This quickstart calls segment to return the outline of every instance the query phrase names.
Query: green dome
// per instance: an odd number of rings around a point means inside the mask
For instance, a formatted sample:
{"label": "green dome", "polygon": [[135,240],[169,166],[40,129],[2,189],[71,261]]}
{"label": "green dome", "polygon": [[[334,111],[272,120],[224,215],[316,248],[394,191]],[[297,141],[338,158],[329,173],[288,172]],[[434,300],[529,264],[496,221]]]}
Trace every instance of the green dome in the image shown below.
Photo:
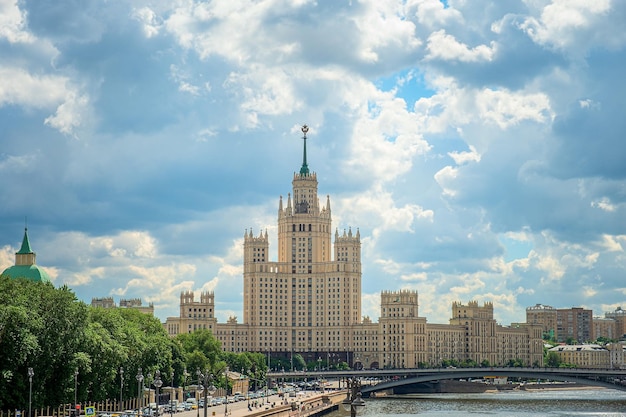
{"label": "green dome", "polygon": [[7,276],[12,279],[27,279],[36,282],[43,282],[47,283],[51,282],[51,281],[48,275],[43,269],[36,265],[16,265],[8,268],[0,275]]}
{"label": "green dome", "polygon": [[0,276],[6,276],[12,279],[26,279],[35,282],[39,282],[50,283],[51,281],[47,273],[42,269],[36,265],[36,255],[31,248],[28,236],[27,229],[25,229],[23,240],[19,251],[15,253],[16,257],[15,265],[4,270]]}

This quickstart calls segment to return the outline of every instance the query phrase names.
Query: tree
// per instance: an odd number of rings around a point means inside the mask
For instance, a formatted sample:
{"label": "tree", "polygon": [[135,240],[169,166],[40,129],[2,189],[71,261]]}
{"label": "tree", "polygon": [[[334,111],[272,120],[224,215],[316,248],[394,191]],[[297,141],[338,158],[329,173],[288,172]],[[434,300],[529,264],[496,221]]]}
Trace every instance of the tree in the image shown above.
{"label": "tree", "polygon": [[555,352],[548,352],[545,359],[545,363],[547,367],[559,367],[561,364],[561,359],[559,355]]}
{"label": "tree", "polygon": [[301,354],[298,353],[293,355],[293,362],[294,370],[304,370],[306,367],[306,363],[304,359]]}
{"label": "tree", "polygon": [[176,343],[180,346],[180,352],[189,371],[194,377],[198,369],[203,373],[206,369],[215,374],[216,368],[221,352],[221,344],[212,334],[209,330],[204,329],[200,329],[190,333],[177,335],[175,339]]}
{"label": "tree", "polygon": [[[168,336],[159,320],[134,309],[110,309],[92,308],[77,299],[74,293],[66,286],[55,288],[52,284],[0,277],[0,399],[0,409],[22,408],[28,401],[29,384],[28,377],[28,367],[34,370],[32,404],[34,408],[72,403],[75,394],[79,402],[118,398],[120,383],[120,367],[124,366],[124,397],[137,396],[137,385],[134,378],[136,370],[141,367],[145,375],[158,369],[170,378],[175,370],[181,375],[184,364],[180,346]],[[77,392],[74,391],[76,370],[77,374]]]}
{"label": "tree", "polygon": [[31,366],[35,372],[33,388],[33,407],[65,403],[73,392],[74,368],[81,359],[80,351],[87,323],[87,306],[77,300],[75,296],[66,286],[55,288],[49,283],[34,282],[23,279],[12,280],[7,277],[0,277],[0,357],[0,365],[3,377],[0,383],[0,408],[13,408],[22,407],[27,402],[28,384],[27,370]]}

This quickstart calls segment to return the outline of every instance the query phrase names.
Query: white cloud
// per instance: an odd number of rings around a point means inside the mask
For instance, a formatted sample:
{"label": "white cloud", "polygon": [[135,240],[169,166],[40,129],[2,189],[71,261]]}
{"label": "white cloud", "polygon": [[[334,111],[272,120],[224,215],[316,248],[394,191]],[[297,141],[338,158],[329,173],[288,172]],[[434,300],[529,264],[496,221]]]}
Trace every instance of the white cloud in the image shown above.
{"label": "white cloud", "polygon": [[[320,192],[331,196],[334,226],[361,231],[364,265],[364,314],[379,309],[379,291],[410,287],[420,292],[421,313],[432,322],[447,322],[451,301],[495,301],[498,319],[519,320],[525,306],[557,298],[566,304],[626,305],[620,282],[624,274],[623,169],[618,156],[623,154],[622,80],[625,2],[608,1],[442,2],[435,0],[329,2],[274,0],[232,2],[181,0],[174,2],[54,2],[54,6],[0,0],[0,39],[4,40],[0,70],[1,149],[3,245],[14,245],[16,225],[25,213],[40,220],[47,236],[36,246],[41,264],[86,299],[116,293],[155,301],[158,316],[178,314],[178,291],[215,290],[220,315],[237,314],[241,304],[241,237],[244,228],[268,228],[273,249],[275,245],[277,195],[284,194],[301,159],[299,124],[310,123],[309,165],[318,173]],[[13,249],[0,253],[0,261],[13,264]],[[64,140],[57,132],[90,140]]]}
{"label": "white cloud", "polygon": [[82,114],[88,106],[89,102],[88,98],[85,95],[77,97],[74,93],[71,93],[66,96],[65,101],[58,106],[55,114],[46,118],[44,123],[58,130],[62,133],[70,135],[74,133],[75,129],[81,125],[82,119]]}
{"label": "white cloud", "polygon": [[475,62],[484,61],[491,61],[497,52],[497,45],[492,42],[490,46],[485,45],[481,45],[471,48],[455,39],[454,36],[447,34],[443,29],[432,33],[428,39],[426,48],[429,53],[425,56],[426,60],[434,60],[439,59],[447,61]]}
{"label": "white cloud", "polygon": [[380,53],[389,49],[398,49],[407,53],[414,50],[421,45],[421,41],[414,36],[415,26],[409,19],[404,18],[405,12],[400,5],[392,2],[383,2],[375,0],[363,1],[364,13],[351,19],[359,31],[360,44],[357,55],[366,63],[375,63],[381,59]]}
{"label": "white cloud", "polygon": [[155,12],[148,7],[144,7],[133,10],[132,17],[134,18],[142,24],[143,30],[146,37],[149,38],[156,36],[159,32],[162,26],[162,23]]}
{"label": "white cloud", "polygon": [[448,154],[454,161],[457,165],[461,165],[470,162],[480,162],[481,156],[476,150],[474,146],[470,145],[470,152],[449,152]]}
{"label": "white cloud", "polygon": [[[618,20],[621,15],[620,9],[624,8],[620,3],[609,0],[599,0],[590,2],[583,0],[555,0],[548,3],[527,1],[530,10],[533,15],[527,16],[520,25],[521,29],[525,31],[531,39],[539,44],[566,50],[578,56],[582,56],[590,46],[597,46],[622,47],[626,41],[626,36],[622,30],[617,32],[609,29],[613,26],[612,16]],[[615,12],[611,9],[619,9]]]}
{"label": "white cloud", "polygon": [[26,13],[19,8],[17,0],[0,0],[0,38],[5,38],[11,43],[31,43],[35,41],[35,37],[26,30]]}
{"label": "white cloud", "polygon": [[598,208],[605,211],[609,212],[613,212],[616,211],[617,207],[616,205],[612,204],[609,198],[607,197],[600,198],[602,199],[592,201],[591,203],[591,207]]}
{"label": "white cloud", "polygon": [[489,89],[485,89],[477,94],[476,100],[481,117],[487,121],[496,123],[501,129],[505,129],[511,126],[527,120],[542,123],[549,122],[554,117],[550,107],[549,98],[543,93],[528,94],[512,93],[505,90],[500,90],[496,91]]}

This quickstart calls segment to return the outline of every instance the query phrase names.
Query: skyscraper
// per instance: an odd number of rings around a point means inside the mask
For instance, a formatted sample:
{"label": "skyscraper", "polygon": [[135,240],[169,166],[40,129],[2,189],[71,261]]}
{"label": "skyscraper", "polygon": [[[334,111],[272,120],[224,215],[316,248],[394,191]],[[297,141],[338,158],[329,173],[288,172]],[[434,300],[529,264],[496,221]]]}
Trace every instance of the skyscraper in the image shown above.
{"label": "skyscraper", "polygon": [[381,315],[379,323],[361,315],[361,243],[359,229],[333,230],[330,197],[326,195],[324,204],[319,203],[317,174],[308,169],[306,145],[308,127],[302,126],[303,158],[300,170],[292,175],[292,191],[278,201],[278,230],[277,261],[271,261],[268,232],[245,230],[243,245],[243,324],[231,316],[226,323],[218,323],[215,317],[214,293],[203,292],[198,303],[191,292],[181,293],[180,317],[169,317],[164,325],[170,336],[207,328],[221,341],[223,351],[241,352],[250,351],[285,357],[295,353],[301,354],[307,362],[318,361],[325,364],[334,358],[357,368],[400,368],[442,364],[442,360],[471,361],[505,364],[509,359],[519,359],[528,364],[540,364],[542,360],[541,326],[521,324],[511,327],[504,327],[497,324],[493,316],[493,304],[487,303],[481,308],[474,300],[467,304],[454,303],[449,324],[428,324],[426,319],[418,314],[418,294],[416,290],[382,291],[381,296]]}

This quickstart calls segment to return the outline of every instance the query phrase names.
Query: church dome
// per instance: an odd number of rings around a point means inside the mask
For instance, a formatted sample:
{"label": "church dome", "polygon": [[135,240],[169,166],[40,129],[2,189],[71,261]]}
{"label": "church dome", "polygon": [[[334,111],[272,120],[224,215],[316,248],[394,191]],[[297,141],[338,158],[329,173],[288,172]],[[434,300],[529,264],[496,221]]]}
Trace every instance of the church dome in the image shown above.
{"label": "church dome", "polygon": [[26,279],[37,282],[45,282],[47,283],[51,281],[47,273],[43,269],[36,265],[15,265],[6,269],[2,272],[1,276],[7,276],[12,279]]}
{"label": "church dome", "polygon": [[28,237],[27,230],[26,228],[20,250],[15,254],[16,258],[15,265],[4,270],[0,276],[7,276],[11,279],[27,279],[36,282],[44,282],[49,283],[51,281],[47,273],[35,263],[36,258],[36,254],[32,251]]}

